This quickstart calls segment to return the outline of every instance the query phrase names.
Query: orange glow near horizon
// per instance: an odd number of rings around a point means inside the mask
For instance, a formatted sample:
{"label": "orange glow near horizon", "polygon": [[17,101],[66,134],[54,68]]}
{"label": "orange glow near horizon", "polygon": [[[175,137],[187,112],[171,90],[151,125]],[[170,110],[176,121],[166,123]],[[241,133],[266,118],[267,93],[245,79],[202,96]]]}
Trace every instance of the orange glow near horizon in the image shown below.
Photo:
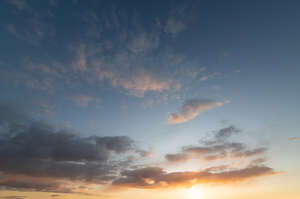
{"label": "orange glow near horizon", "polygon": [[192,187],[187,190],[188,194],[188,199],[204,199],[204,191],[198,187],[196,186],[194,186]]}

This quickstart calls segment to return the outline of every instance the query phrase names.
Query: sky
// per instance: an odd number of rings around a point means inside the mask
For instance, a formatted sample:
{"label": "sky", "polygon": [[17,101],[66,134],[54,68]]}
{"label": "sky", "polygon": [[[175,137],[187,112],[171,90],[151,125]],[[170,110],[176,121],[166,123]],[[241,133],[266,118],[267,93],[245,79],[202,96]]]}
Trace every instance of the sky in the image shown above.
{"label": "sky", "polygon": [[153,199],[299,199],[300,158],[298,153],[300,145],[300,112],[299,108],[300,88],[300,39],[300,22],[299,1],[256,0],[248,1],[196,0],[134,1],[68,0],[2,0],[0,7],[0,199],[130,199]]}

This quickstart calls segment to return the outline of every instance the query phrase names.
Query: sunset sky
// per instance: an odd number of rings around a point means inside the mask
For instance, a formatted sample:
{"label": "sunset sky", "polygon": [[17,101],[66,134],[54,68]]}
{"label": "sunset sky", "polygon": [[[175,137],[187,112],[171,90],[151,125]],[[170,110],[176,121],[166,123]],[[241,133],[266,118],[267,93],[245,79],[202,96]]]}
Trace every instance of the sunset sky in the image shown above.
{"label": "sunset sky", "polygon": [[105,1],[95,0],[0,0],[0,199],[205,199],[300,199],[300,105],[300,1],[254,0],[243,1],[235,0],[118,0]]}

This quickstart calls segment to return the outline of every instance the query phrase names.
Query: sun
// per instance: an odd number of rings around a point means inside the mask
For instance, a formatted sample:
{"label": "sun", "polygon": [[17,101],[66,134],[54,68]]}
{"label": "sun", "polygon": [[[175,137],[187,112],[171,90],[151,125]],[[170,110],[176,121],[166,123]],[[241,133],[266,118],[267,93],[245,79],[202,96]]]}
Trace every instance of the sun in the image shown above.
{"label": "sun", "polygon": [[187,190],[188,194],[188,198],[191,199],[204,199],[203,195],[204,197],[203,191],[199,188],[195,186]]}

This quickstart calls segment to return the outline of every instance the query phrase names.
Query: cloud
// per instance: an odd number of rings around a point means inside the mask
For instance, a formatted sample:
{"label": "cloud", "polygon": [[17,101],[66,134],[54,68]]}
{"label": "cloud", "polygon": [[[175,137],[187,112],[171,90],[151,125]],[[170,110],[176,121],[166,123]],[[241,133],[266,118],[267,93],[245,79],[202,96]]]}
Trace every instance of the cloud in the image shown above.
{"label": "cloud", "polygon": [[22,10],[30,8],[26,0],[8,0],[9,3],[17,8],[17,9]]}
{"label": "cloud", "polygon": [[124,79],[116,80],[118,81],[120,86],[127,90],[130,95],[133,95],[139,97],[144,97],[145,93],[150,91],[154,91],[161,92],[165,90],[169,90],[171,88],[172,82],[171,80],[162,80],[148,74],[142,74],[140,75],[134,76],[130,79]]}
{"label": "cloud", "polygon": [[[42,172],[44,169],[46,176],[48,172],[54,174],[56,169],[59,173],[59,168],[63,169],[73,166],[73,170],[79,169],[88,166],[96,166],[99,162],[103,163],[109,160],[113,152],[117,154],[125,153],[133,148],[133,141],[129,138],[124,136],[104,137],[94,136],[83,138],[65,130],[56,131],[52,126],[38,122],[34,122],[27,127],[21,126],[17,126],[9,127],[13,130],[20,132],[16,135],[8,138],[4,137],[1,140],[2,145],[0,148],[0,159],[4,162],[0,167],[4,171],[11,172],[15,167],[18,172],[24,171],[25,175],[27,171],[33,175],[37,172]],[[49,166],[39,171],[35,170],[35,166],[39,167],[48,164]],[[56,176],[64,175],[68,176],[68,172],[66,171]],[[26,163],[16,164],[26,160]],[[85,164],[78,164],[81,162],[85,162]],[[36,163],[31,167],[29,165]],[[27,164],[29,167],[23,166]],[[23,129],[17,129],[21,127]]]}
{"label": "cloud", "polygon": [[20,129],[16,126],[11,128],[20,131],[17,135],[9,138],[4,137],[1,139],[0,156],[1,163],[0,167],[0,171],[11,174],[15,173],[33,176],[38,176],[85,180],[101,180],[106,178],[115,167],[109,163],[111,157],[115,154],[122,154],[134,149],[133,142],[130,138],[124,136],[108,137],[103,137],[95,136],[82,138],[64,130],[56,131],[53,127],[37,122],[29,125],[27,128]]}
{"label": "cloud", "polygon": [[174,36],[178,33],[183,32],[186,28],[185,24],[182,21],[174,19],[175,18],[169,18],[167,21],[166,25],[164,29],[165,32],[173,35]]}
{"label": "cloud", "polygon": [[[183,147],[179,154],[166,154],[165,158],[170,162],[184,162],[194,158],[210,161],[227,158],[232,159],[239,159],[256,157],[256,159],[250,159],[248,166],[236,168],[229,164],[222,166],[209,167],[200,171],[166,172],[163,168],[153,167],[147,163],[142,167],[136,164],[138,160],[137,155],[141,158],[150,158],[151,151],[138,149],[135,142],[130,138],[126,136],[94,136],[82,137],[66,129],[59,130],[48,124],[31,119],[23,113],[18,113],[18,109],[13,109],[9,106],[0,106],[0,175],[0,186],[6,189],[18,189],[68,193],[80,190],[79,186],[81,182],[88,186],[92,184],[98,184],[111,185],[113,189],[118,187],[153,188],[186,187],[198,184],[221,184],[238,182],[262,176],[276,174],[272,169],[264,165],[265,159],[263,158],[266,148],[249,149],[243,143],[225,142],[200,146],[193,146]],[[216,139],[236,133],[237,129],[233,125],[215,132]]]}
{"label": "cloud", "polygon": [[52,179],[45,179],[27,176],[21,175],[4,175],[0,180],[0,186],[5,188],[8,189],[27,190],[38,191],[47,191],[64,192],[68,192],[71,190],[61,187],[60,188],[61,184],[57,182]]}
{"label": "cloud", "polygon": [[230,137],[234,135],[242,132],[241,130],[232,125],[229,126],[224,128],[223,128],[215,132],[214,133],[213,138],[210,140],[201,140],[201,142],[208,145],[213,144],[226,142]]}
{"label": "cloud", "polygon": [[218,131],[215,136],[215,139],[218,140],[225,140],[233,135],[241,132],[241,130],[236,128],[235,126],[231,125],[229,127],[223,128]]}
{"label": "cloud", "polygon": [[212,161],[226,159],[233,159],[248,158],[256,156],[263,156],[267,150],[265,147],[263,147],[252,149],[247,149],[247,148],[244,144],[235,142],[231,142],[233,143],[227,143],[209,146],[200,146],[184,147],[182,151],[182,152],[175,154],[167,154],[165,157],[167,161],[172,162],[184,162],[189,160],[190,159],[200,159],[206,161]]}
{"label": "cloud", "polygon": [[84,107],[86,107],[90,104],[88,103],[95,102],[99,103],[101,100],[100,98],[96,98],[86,95],[81,95],[83,94],[75,96],[72,98],[72,102],[73,101],[79,106]]}
{"label": "cloud", "polygon": [[223,170],[219,168],[216,171],[215,168],[209,168],[201,171],[195,172],[173,172],[169,173],[165,172],[162,168],[156,167],[149,167],[133,170],[127,170],[122,172],[121,175],[122,177],[114,181],[113,185],[120,187],[148,188],[159,188],[182,187],[191,187],[197,184],[225,184],[239,182],[250,179],[268,175],[272,175],[276,173],[271,168],[264,166],[253,166],[245,168],[230,170]]}
{"label": "cloud", "polygon": [[129,48],[132,52],[137,53],[145,52],[145,51],[153,49],[158,47],[159,43],[159,35],[157,34],[152,34],[142,33],[138,35],[129,43]]}
{"label": "cloud", "polygon": [[85,72],[87,68],[87,60],[85,50],[85,45],[81,43],[77,49],[76,50],[76,57],[72,64],[72,66],[74,70],[78,70],[82,72]]}
{"label": "cloud", "polygon": [[[0,186],[20,188],[31,188],[37,190],[49,190],[54,191],[58,186],[59,180],[74,180],[97,183],[106,183],[117,177],[119,170],[127,167],[131,163],[126,160],[127,154],[136,153],[141,150],[136,148],[134,142],[131,138],[124,136],[97,136],[81,137],[68,130],[57,130],[52,126],[48,124],[30,119],[29,116],[24,115],[4,104],[0,109],[0,169],[1,175]],[[44,185],[40,180],[47,178]],[[19,176],[25,176],[24,178]]]}
{"label": "cloud", "polygon": [[43,41],[52,39],[56,34],[56,30],[54,26],[53,27],[51,23],[46,23],[42,18],[37,16],[37,14],[31,18],[21,23],[15,24],[7,24],[6,26],[6,30],[13,35],[18,39],[23,40],[33,45],[39,45]]}
{"label": "cloud", "polygon": [[221,102],[210,100],[204,100],[193,99],[185,101],[179,113],[171,113],[168,117],[168,123],[170,124],[174,124],[183,123],[193,119],[199,115],[199,113],[203,112],[203,111],[212,109],[216,107],[219,107],[223,105],[223,103]]}
{"label": "cloud", "polygon": [[292,141],[296,141],[300,140],[300,137],[292,137],[288,139]]}
{"label": "cloud", "polygon": [[24,199],[27,197],[25,196],[0,196],[1,199]]}
{"label": "cloud", "polygon": [[[149,92],[161,92],[166,91],[172,89],[176,90],[180,88],[180,84],[171,78],[163,78],[158,75],[156,75],[149,71],[143,68],[137,68],[133,73],[129,70],[125,70],[123,71],[119,69],[115,69],[112,67],[104,67],[111,65],[102,61],[95,61],[92,71],[93,74],[97,75],[98,80],[102,81],[106,80],[110,81],[113,87],[120,87],[124,89],[128,95],[139,97],[144,97],[145,94]],[[118,63],[113,63],[113,65],[126,64],[132,65],[136,61],[128,61],[127,55],[119,55],[119,57],[114,60]]]}
{"label": "cloud", "polygon": [[186,162],[189,158],[187,154],[181,153],[177,153],[179,154],[166,154],[165,157],[167,160],[167,161],[172,162]]}
{"label": "cloud", "polygon": [[[65,41],[61,44],[58,36],[62,34],[61,30],[54,28],[57,24],[49,19],[48,14],[32,9],[25,21],[27,23],[17,23],[6,25],[8,31],[20,39],[28,41],[35,44],[51,43],[55,46],[62,46],[60,54],[63,56],[56,56],[56,53],[51,52],[45,53],[46,57],[33,56],[35,66],[45,66],[35,68],[40,70],[21,71],[18,77],[14,72],[10,73],[16,77],[10,78],[21,83],[18,85],[24,85],[30,88],[42,90],[46,92],[50,92],[56,90],[65,90],[79,86],[87,88],[101,88],[109,86],[113,88],[121,90],[125,94],[141,98],[147,95],[160,95],[174,93],[180,90],[191,79],[198,81],[197,77],[201,69],[194,70],[189,74],[184,73],[184,69],[188,70],[186,65],[196,65],[197,60],[192,60],[177,52],[172,48],[173,42],[169,43],[169,38],[187,29],[187,15],[190,15],[190,10],[181,5],[170,8],[171,11],[158,19],[160,26],[153,20],[146,22],[135,15],[126,14],[126,10],[121,9],[119,12],[114,6],[105,6],[98,12],[89,10],[85,10],[73,16],[77,19],[64,31],[63,35],[72,35],[75,37],[67,37]],[[55,5],[57,1],[48,1],[48,4]],[[86,31],[77,31],[78,28]],[[18,20],[24,21],[20,16]],[[63,24],[68,21],[62,20]],[[21,68],[26,67],[25,63]],[[72,34],[76,31],[76,35]]]}
{"label": "cloud", "polygon": [[253,157],[257,157],[261,158],[265,156],[267,149],[266,147],[258,147],[253,149],[249,149],[246,144],[239,142],[234,142],[227,140],[233,135],[241,132],[241,130],[232,125],[229,126],[214,132],[213,138],[207,141],[199,140],[204,145],[196,146],[187,146],[183,147],[179,153],[169,154],[165,155],[165,159],[169,162],[177,163],[181,162],[185,162],[191,159],[197,159],[211,162],[218,160],[231,160],[235,159],[240,160],[245,159],[249,159]]}

